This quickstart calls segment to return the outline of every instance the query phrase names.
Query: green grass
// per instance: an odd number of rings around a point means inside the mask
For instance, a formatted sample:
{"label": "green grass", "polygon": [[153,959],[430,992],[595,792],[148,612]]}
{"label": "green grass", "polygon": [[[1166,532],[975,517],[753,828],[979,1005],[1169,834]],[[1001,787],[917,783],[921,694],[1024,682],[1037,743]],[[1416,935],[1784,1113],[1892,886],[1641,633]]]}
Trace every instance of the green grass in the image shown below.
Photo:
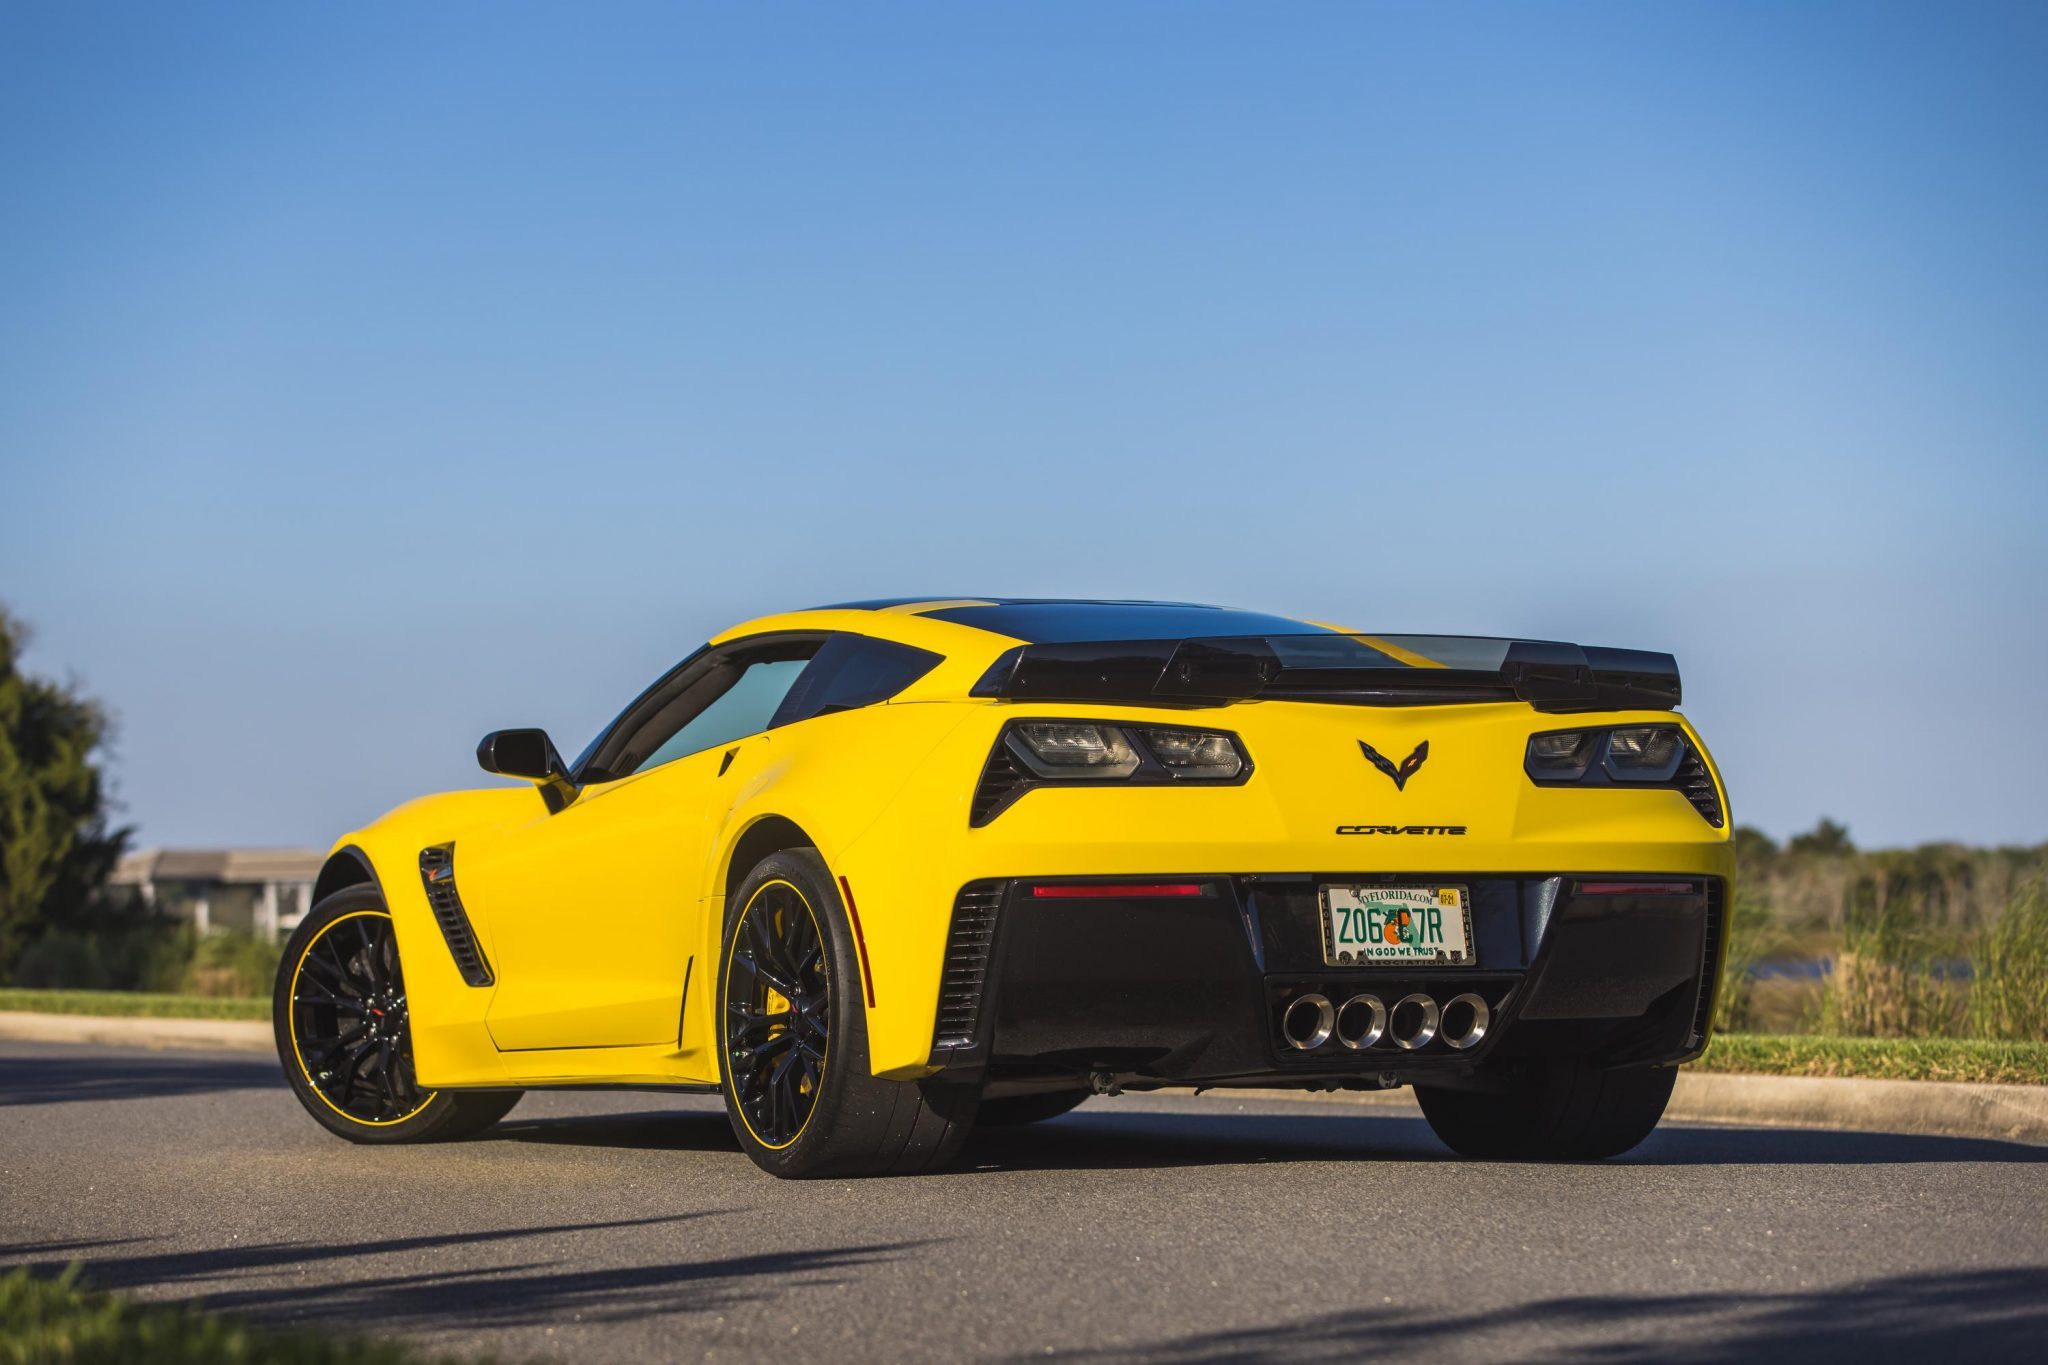
{"label": "green grass", "polygon": [[117,1296],[80,1288],[75,1266],[56,1278],[32,1276],[24,1266],[0,1277],[0,1365],[114,1365],[118,1362],[148,1362],[159,1365],[421,1365],[452,1358],[429,1356],[401,1343],[298,1332],[269,1332],[191,1305],[140,1305]]}
{"label": "green grass", "polygon": [[2048,1043],[1941,1039],[1882,1039],[1808,1035],[1724,1034],[1715,1036],[1696,1068],[1708,1071],[1777,1075],[2048,1085]]}
{"label": "green grass", "polygon": [[55,990],[0,988],[0,1011],[128,1017],[252,1020],[267,1020],[270,1016],[270,1001],[266,998],[195,996],[118,991]]}

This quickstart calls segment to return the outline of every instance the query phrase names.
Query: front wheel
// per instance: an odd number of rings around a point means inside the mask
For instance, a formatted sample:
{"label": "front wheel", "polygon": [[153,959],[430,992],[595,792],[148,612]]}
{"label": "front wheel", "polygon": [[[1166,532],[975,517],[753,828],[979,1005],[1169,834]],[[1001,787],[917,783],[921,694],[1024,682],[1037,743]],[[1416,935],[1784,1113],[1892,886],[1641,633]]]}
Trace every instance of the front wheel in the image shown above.
{"label": "front wheel", "polygon": [[1541,1066],[1521,1087],[1506,1094],[1417,1087],[1416,1098],[1435,1135],[1460,1155],[1478,1158],[1590,1160],[1620,1155],[1642,1142],[1660,1121],[1677,1076],[1674,1068],[1600,1069],[1573,1059]]}
{"label": "front wheel", "polygon": [[896,1082],[877,1078],[870,1072],[862,968],[839,894],[822,858],[809,848],[774,853],[754,868],[728,903],[718,995],[724,1095],[732,1128],[750,1157],[764,1170],[781,1177],[910,1173],[937,1168],[956,1152],[974,1119],[975,1091],[937,1082]]}
{"label": "front wheel", "polygon": [[336,892],[315,905],[289,939],[282,956],[273,999],[274,1034],[279,1055],[293,1093],[312,1117],[331,1132],[356,1143],[387,1144],[448,1140],[475,1134],[503,1117],[521,1097],[519,1090],[459,1091],[423,1089],[414,1070],[406,988],[392,919],[377,890],[359,885]]}

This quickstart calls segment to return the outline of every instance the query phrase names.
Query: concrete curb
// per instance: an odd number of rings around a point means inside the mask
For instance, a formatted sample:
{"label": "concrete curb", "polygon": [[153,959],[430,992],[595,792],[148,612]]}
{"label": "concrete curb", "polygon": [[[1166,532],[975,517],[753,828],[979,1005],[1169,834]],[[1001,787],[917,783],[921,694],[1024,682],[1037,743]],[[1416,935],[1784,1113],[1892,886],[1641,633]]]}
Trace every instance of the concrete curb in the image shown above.
{"label": "concrete curb", "polygon": [[24,1041],[97,1044],[110,1046],[272,1052],[276,1048],[271,1024],[260,1021],[98,1016],[17,1012],[0,1012],[0,1038]]}
{"label": "concrete curb", "polygon": [[[1993,1139],[2048,1145],[2048,1086],[1771,1076],[1682,1070],[1666,1117],[1677,1121],[1816,1128]],[[258,1021],[203,1020],[0,1012],[0,1039],[97,1044],[108,1046],[270,1052],[275,1048],[270,1023]],[[1281,1091],[1208,1092],[1219,1099],[1235,1094],[1350,1104],[1410,1115],[1417,1113],[1411,1090],[1304,1095]]]}
{"label": "concrete curb", "polygon": [[2048,1145],[2048,1086],[1868,1079],[1796,1077],[1686,1071],[1681,1072],[1667,1115],[1675,1119],[1981,1138]]}

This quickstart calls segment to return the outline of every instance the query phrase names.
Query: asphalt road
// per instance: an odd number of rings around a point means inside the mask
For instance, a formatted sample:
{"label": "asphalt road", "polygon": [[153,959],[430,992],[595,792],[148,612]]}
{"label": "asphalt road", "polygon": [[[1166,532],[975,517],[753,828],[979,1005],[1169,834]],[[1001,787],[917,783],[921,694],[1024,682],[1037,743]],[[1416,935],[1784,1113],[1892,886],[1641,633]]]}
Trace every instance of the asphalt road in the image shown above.
{"label": "asphalt road", "polygon": [[899,1360],[1042,1356],[1172,1361],[1646,1357],[1665,1359],[2038,1358],[2048,1334],[2048,1150],[1986,1141],[1693,1126],[1663,1129],[1627,1160],[1588,1167],[1454,1161],[1415,1116],[1288,1100],[1105,1098],[1037,1129],[978,1135],[955,1172],[922,1178],[790,1184],[761,1176],[737,1150],[716,1101],[635,1093],[533,1095],[487,1137],[452,1146],[375,1150],[337,1142],[304,1118],[265,1057],[0,1043],[0,1264],[86,1262],[93,1281],[150,1298],[193,1298],[259,1319],[404,1334],[443,1348],[490,1348],[513,1360],[772,1359]]}

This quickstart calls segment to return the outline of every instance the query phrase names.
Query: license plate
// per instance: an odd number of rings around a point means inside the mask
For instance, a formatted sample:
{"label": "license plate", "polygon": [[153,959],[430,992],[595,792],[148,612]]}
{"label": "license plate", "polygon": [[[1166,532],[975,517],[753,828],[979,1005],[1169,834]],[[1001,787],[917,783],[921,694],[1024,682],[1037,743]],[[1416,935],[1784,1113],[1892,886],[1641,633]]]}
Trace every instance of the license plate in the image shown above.
{"label": "license plate", "polygon": [[1473,961],[1468,903],[1464,887],[1407,887],[1368,885],[1326,885],[1321,888],[1325,960],[1327,965],[1470,965]]}

